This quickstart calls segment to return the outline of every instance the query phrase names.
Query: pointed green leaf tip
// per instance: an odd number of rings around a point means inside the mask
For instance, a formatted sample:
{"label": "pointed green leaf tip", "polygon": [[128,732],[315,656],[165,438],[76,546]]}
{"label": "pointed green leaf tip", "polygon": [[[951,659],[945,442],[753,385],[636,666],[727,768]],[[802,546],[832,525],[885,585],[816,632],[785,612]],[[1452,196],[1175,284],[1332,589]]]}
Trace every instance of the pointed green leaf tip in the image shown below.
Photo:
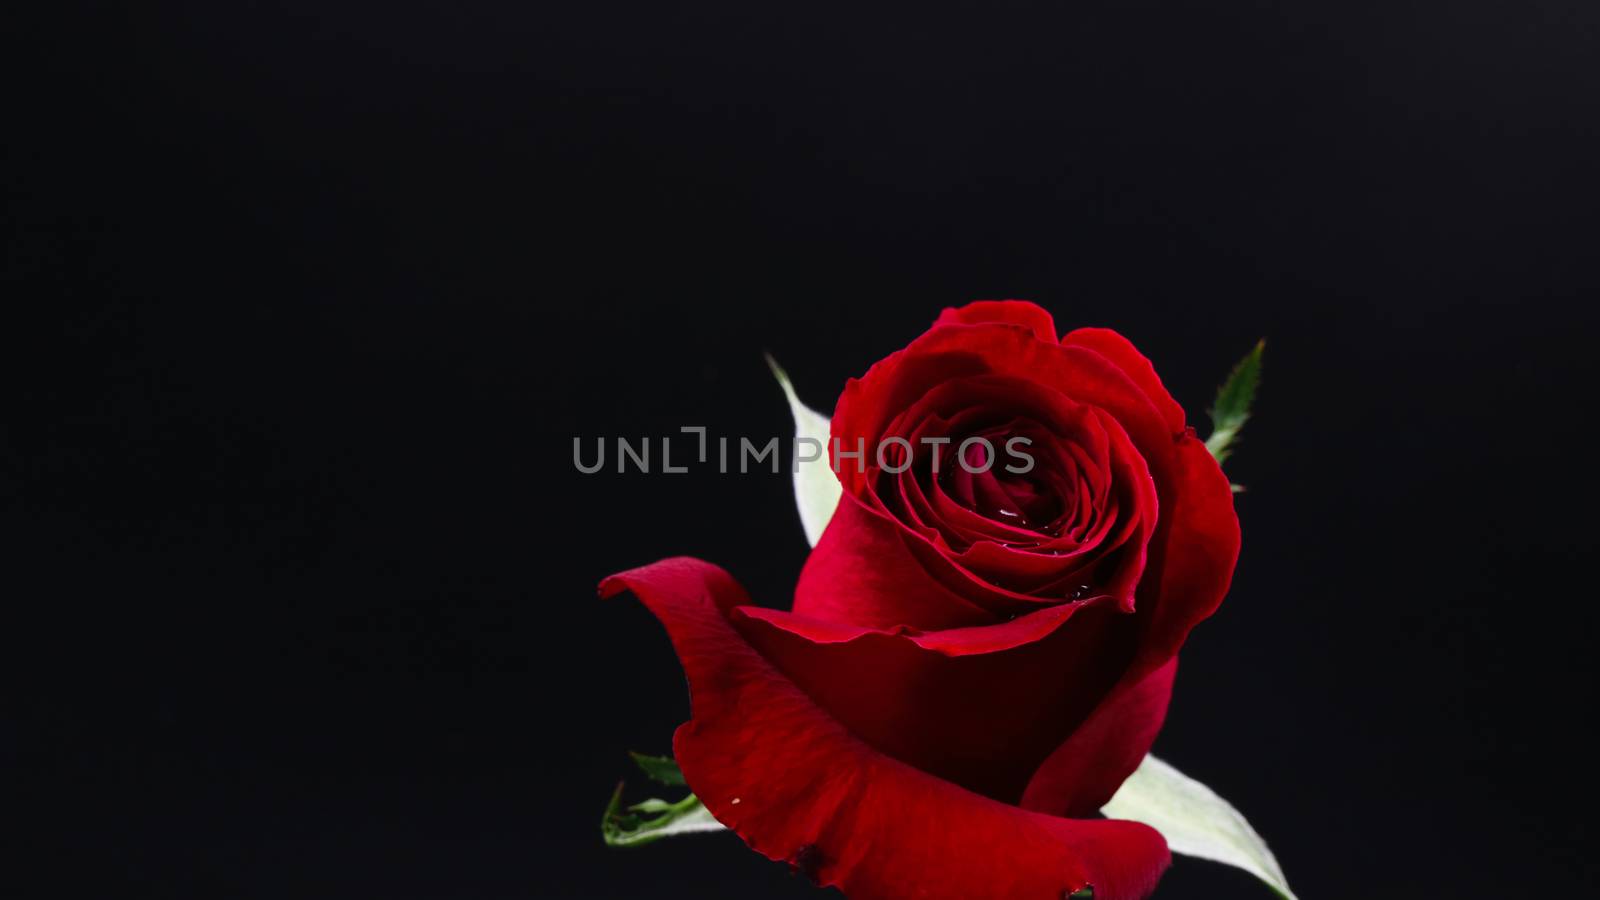
{"label": "pointed green leaf tip", "polygon": [[[640,846],[673,835],[723,830],[724,826],[713,818],[696,796],[691,794],[674,803],[654,797],[626,807],[622,803],[623,784],[619,783],[611,796],[602,818],[602,838],[608,846],[617,847]],[[685,784],[681,771],[673,759],[666,757],[656,757],[633,753],[633,760],[651,779],[666,785],[681,786]]]}
{"label": "pointed green leaf tip", "polygon": [[636,753],[629,753],[633,760],[648,777],[661,784],[669,786],[685,786],[686,782],[678,765],[671,757],[659,757]]}
{"label": "pointed green leaf tip", "polygon": [[1212,432],[1205,442],[1207,448],[1219,463],[1225,461],[1231,453],[1231,447],[1250,416],[1250,410],[1259,384],[1262,356],[1266,342],[1263,338],[1236,366],[1218,391],[1213,407],[1208,412],[1213,424]]}

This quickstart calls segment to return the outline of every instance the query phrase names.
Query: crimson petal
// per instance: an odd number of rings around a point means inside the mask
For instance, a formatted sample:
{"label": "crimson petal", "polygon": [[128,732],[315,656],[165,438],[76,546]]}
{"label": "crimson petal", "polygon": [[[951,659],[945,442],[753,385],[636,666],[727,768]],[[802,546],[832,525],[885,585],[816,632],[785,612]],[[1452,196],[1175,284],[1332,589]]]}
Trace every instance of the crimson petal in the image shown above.
{"label": "crimson petal", "polygon": [[1004,324],[1021,326],[1030,330],[1040,340],[1051,343],[1057,342],[1057,334],[1052,316],[1048,311],[1030,301],[1012,300],[973,301],[959,308],[945,308],[934,325],[951,324]]}
{"label": "crimson petal", "polygon": [[1091,814],[1105,805],[1146,756],[1165,718],[1177,665],[1177,656],[1142,679],[1128,679],[1118,685],[1080,727],[1035,772],[1021,801],[1024,807],[1054,814],[1073,815]]}
{"label": "crimson petal", "polygon": [[730,611],[748,601],[743,589],[721,568],[680,557],[610,577],[600,585],[604,597],[631,590],[664,623],[689,679],[693,716],[675,735],[674,751],[689,784],[714,816],[767,858],[789,862],[822,885],[839,887],[853,900],[982,900],[1055,900],[1091,884],[1098,900],[1137,900],[1148,896],[1171,859],[1161,835],[1143,824],[1114,820],[1074,820],[1023,810],[979,795],[876,752],[829,715],[745,640],[729,621]]}
{"label": "crimson petal", "polygon": [[1149,359],[1143,355],[1121,334],[1107,328],[1078,328],[1062,337],[1061,343],[1066,346],[1082,347],[1093,350],[1115,363],[1142,389],[1162,414],[1170,430],[1176,434],[1185,428],[1185,415],[1183,409],[1171,396],[1161,381]]}
{"label": "crimson petal", "polygon": [[[732,611],[732,624],[758,652],[838,721],[873,748],[928,773],[1004,802],[1017,804],[1040,765],[1060,747],[1113,686],[1133,654],[1134,620],[1117,612],[1109,598],[1076,607],[1059,607],[1029,616],[1033,638],[1003,650],[980,653],[947,652],[942,639],[931,647],[916,636],[867,630],[841,641],[837,632],[819,642],[815,625],[779,611],[745,607]],[[967,641],[972,642],[991,629],[969,629]]]}
{"label": "crimson petal", "polygon": [[1163,499],[1161,532],[1152,544],[1154,577],[1156,602],[1149,623],[1150,632],[1144,642],[1145,660],[1155,664],[1177,653],[1192,628],[1216,611],[1229,588],[1242,543],[1231,484],[1201,440],[1190,434],[1179,439],[1171,460],[1174,489]]}

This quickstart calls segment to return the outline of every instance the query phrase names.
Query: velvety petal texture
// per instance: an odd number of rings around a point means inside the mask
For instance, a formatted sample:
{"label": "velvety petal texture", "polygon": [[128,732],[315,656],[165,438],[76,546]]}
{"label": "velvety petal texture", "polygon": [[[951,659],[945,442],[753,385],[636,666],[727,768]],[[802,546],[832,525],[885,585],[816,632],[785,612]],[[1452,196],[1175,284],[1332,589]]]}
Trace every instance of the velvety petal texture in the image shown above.
{"label": "velvety petal texture", "polygon": [[1058,900],[1091,884],[1098,899],[1146,898],[1171,860],[1163,838],[1145,825],[1126,821],[1069,819],[1032,812],[987,798],[892,758],[870,747],[791,681],[733,627],[729,617],[748,600],[743,590],[721,568],[681,557],[613,576],[602,583],[603,596],[630,590],[664,623],[689,679],[693,717],[675,734],[674,753],[688,782],[713,815],[766,857],[787,862],[820,885],[837,886],[853,900],[973,900],[979,898]]}
{"label": "velvety petal texture", "polygon": [[1167,863],[1165,843],[1147,827],[1092,818],[1146,755],[1165,716],[1182,641],[1225,595],[1240,546],[1231,487],[1146,359],[1115,331],[1081,328],[1058,340],[1050,313],[1022,301],[984,301],[944,312],[928,332],[847,384],[832,420],[833,458],[844,496],[801,573],[790,611],[754,606],[723,570],[694,560],[670,560],[607,579],[603,592],[633,591],[665,623],[689,677],[695,715],[677,734],[676,751],[689,783],[712,813],[756,848],[858,898],[1058,898],[1091,883],[1100,899],[1146,896]]}

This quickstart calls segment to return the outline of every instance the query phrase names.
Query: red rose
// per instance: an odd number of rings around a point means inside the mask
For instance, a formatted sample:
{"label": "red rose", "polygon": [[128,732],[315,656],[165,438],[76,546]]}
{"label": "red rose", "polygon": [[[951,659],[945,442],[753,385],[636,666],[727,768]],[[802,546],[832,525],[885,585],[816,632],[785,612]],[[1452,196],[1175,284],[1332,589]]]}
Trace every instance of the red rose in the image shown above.
{"label": "red rose", "polygon": [[672,559],[605,579],[602,593],[635,592],[665,625],[689,678],[694,718],[676,732],[674,751],[688,783],[715,817],[768,857],[792,863],[857,900],[1013,898],[1056,900],[1091,884],[1098,900],[1147,896],[1170,860],[1163,837],[1144,824],[1096,818],[1097,812],[1145,756],[1165,716],[1179,649],[1191,628],[1214,611],[1227,589],[1240,543],[1229,483],[1143,356],[1114,331],[1081,328],[1058,340],[1050,314],[1029,303],[1004,300],[945,311],[932,329],[846,386],[831,424],[837,448],[865,456],[836,458],[844,497],[802,572],[790,613],[754,606],[731,576],[704,561]]}

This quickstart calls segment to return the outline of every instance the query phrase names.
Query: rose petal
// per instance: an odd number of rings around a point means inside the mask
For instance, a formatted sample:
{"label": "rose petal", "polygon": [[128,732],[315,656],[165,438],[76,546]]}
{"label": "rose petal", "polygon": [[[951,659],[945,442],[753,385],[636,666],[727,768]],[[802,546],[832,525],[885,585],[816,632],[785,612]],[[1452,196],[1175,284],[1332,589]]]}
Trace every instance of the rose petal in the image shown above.
{"label": "rose petal", "polygon": [[1139,618],[1144,630],[1136,660],[1103,704],[1058,751],[1041,766],[1024,795],[1023,806],[1059,814],[1084,814],[1103,805],[1143,758],[1159,729],[1170,693],[1177,652],[1193,627],[1214,612],[1228,590],[1241,542],[1230,484],[1200,440],[1187,435],[1180,439],[1173,455],[1174,483],[1183,486],[1165,497],[1163,522],[1154,541],[1145,585],[1141,585]]}
{"label": "rose petal", "polygon": [[964,629],[962,652],[997,630],[1019,637],[1026,631],[1033,637],[1006,649],[952,654],[923,646],[916,636],[867,629],[851,637],[830,630],[820,642],[811,623],[778,611],[749,607],[735,608],[730,617],[736,629],[779,670],[838,721],[873,748],[918,769],[1006,803],[1017,803],[1041,764],[1059,748],[1096,707],[1132,658],[1137,628],[1107,600],[1097,604],[1053,608],[1034,616],[1023,626]]}
{"label": "rose petal", "polygon": [[1099,353],[1120,367],[1146,394],[1164,417],[1170,431],[1176,433],[1185,429],[1185,413],[1165,388],[1149,359],[1144,356],[1122,335],[1112,330],[1103,328],[1079,328],[1061,338],[1062,345],[1084,347]]}
{"label": "rose petal", "polygon": [[[905,348],[876,363],[862,378],[848,380],[832,421],[832,436],[846,449],[875,442],[897,416],[936,387],[951,380],[994,375],[1014,377],[1054,390],[1076,402],[1101,408],[1126,430],[1135,447],[1147,455],[1172,440],[1174,433],[1153,399],[1114,362],[1093,349],[1042,341],[1023,329],[996,325],[946,325],[932,329]],[[846,493],[864,494],[866,477],[853,466],[843,466],[840,478]]]}
{"label": "rose petal", "polygon": [[713,815],[766,857],[787,861],[822,885],[838,886],[853,900],[972,900],[981,896],[1012,900],[1057,900],[1092,883],[1097,900],[1137,900],[1148,896],[1170,859],[1161,836],[1145,825],[1117,820],[1073,820],[1027,811],[973,793],[876,752],[829,715],[746,642],[725,616],[746,599],[743,590],[723,570],[695,560],[673,559],[608,578],[600,588],[605,596],[631,589],[665,625],[690,682],[693,718],[676,732],[674,751],[688,782]]}
{"label": "rose petal", "polygon": [[1241,536],[1231,484],[1202,441],[1188,433],[1179,439],[1171,458],[1172,489],[1163,494],[1162,522],[1151,545],[1152,556],[1139,598],[1151,597],[1151,615],[1142,655],[1146,665],[1158,664],[1178,651],[1192,628],[1215,611],[1227,593],[1240,551]]}
{"label": "rose petal", "polygon": [[766,607],[750,606],[740,607],[739,615],[766,620],[816,643],[837,643],[856,639],[865,634],[902,635],[924,649],[952,656],[999,652],[1039,640],[1054,631],[1080,607],[1087,605],[1099,598],[1091,598],[1083,601],[1042,607],[1033,612],[997,624],[925,631],[905,626],[890,628],[870,628],[816,619]]}
{"label": "rose petal", "polygon": [[807,617],[874,628],[909,626],[925,630],[992,624],[996,615],[928,576],[924,564],[905,546],[905,528],[876,510],[869,510],[847,492],[802,569],[793,604],[794,612]]}
{"label": "rose petal", "polygon": [[1054,343],[1058,338],[1053,318],[1048,311],[1030,301],[1008,300],[992,300],[988,301],[975,301],[958,308],[945,308],[936,321],[935,326],[946,324],[981,324],[988,323],[1017,325],[1027,328],[1040,340]]}
{"label": "rose petal", "polygon": [[1038,769],[1029,784],[1020,804],[1027,808],[1058,815],[1091,815],[1105,804],[1145,757],[1162,725],[1170,699],[1178,659],[1174,657],[1164,665],[1140,679],[1127,679],[1109,694],[1102,703]]}

